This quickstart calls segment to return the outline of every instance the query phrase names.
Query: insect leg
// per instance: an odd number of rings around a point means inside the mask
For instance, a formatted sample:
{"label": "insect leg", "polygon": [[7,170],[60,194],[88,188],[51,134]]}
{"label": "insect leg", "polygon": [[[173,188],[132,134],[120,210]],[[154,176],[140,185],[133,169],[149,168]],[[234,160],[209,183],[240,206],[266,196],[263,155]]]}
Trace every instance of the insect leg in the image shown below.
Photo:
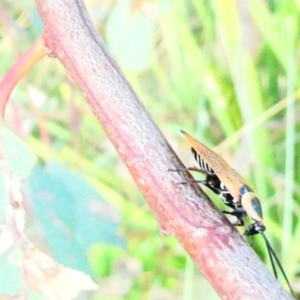
{"label": "insect leg", "polygon": [[[201,183],[205,185],[206,185],[206,181],[204,180],[193,180],[190,182],[197,183]],[[189,183],[187,182],[180,182],[177,184],[183,184],[184,185]]]}
{"label": "insect leg", "polygon": [[241,217],[238,216],[241,216],[236,214],[240,214],[235,212],[237,211],[228,212],[230,211],[222,211],[222,213],[227,214],[233,215],[233,216],[237,217],[237,221],[233,223],[232,224],[232,225],[237,226],[244,226],[244,222]]}
{"label": "insect leg", "polygon": [[[201,169],[194,167],[188,167],[190,168],[174,169],[170,169],[167,171],[176,172],[183,172],[192,171],[199,172],[206,175],[206,172]],[[201,183],[205,185],[210,188],[209,184],[208,184],[207,180],[194,180],[191,182],[197,183]],[[187,184],[187,182],[179,182],[181,183],[177,183],[180,184]],[[216,193],[218,192],[213,191]]]}
{"label": "insect leg", "polygon": [[200,169],[196,167],[187,167],[189,168],[174,169],[170,169],[167,171],[176,172],[181,172],[192,171],[199,172],[203,174],[206,174],[206,172],[201,169]]}

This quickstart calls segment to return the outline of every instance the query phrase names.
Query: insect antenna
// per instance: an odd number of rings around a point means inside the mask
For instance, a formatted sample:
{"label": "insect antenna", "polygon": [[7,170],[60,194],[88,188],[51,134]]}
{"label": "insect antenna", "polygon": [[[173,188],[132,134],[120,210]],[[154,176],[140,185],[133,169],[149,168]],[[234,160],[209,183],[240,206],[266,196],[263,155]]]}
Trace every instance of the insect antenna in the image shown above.
{"label": "insect antenna", "polygon": [[[278,278],[277,272],[273,258],[272,252],[271,249],[273,249],[269,247],[269,242],[265,240],[268,253],[271,263],[274,275],[276,278],[277,280]],[[264,234],[263,236],[264,240],[266,237]]]}
{"label": "insect antenna", "polygon": [[274,258],[286,282],[287,283],[291,294],[294,296],[293,290],[287,277],[279,260],[273,249],[264,232],[260,231],[259,233],[260,233],[264,240],[265,241],[268,252],[272,266],[275,277],[278,278],[276,268],[274,262]]}

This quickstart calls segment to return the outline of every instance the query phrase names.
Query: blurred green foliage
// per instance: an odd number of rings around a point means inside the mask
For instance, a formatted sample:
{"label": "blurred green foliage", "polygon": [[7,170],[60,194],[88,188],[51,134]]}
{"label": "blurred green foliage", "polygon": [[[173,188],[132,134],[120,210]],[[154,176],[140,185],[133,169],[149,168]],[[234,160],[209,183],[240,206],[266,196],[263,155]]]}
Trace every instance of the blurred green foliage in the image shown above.
{"label": "blurred green foliage", "polygon": [[[299,285],[299,264],[300,252],[294,241],[300,241],[300,171],[300,152],[299,66],[299,41],[300,1],[263,1],[259,0],[241,1],[170,0],[142,1],[102,1],[86,0],[86,4],[95,25],[107,44],[108,48],[156,122],[187,165],[194,165],[187,146],[178,132],[183,129],[208,145],[215,146],[219,144],[218,151],[227,161],[247,178],[259,195],[263,207],[268,237],[280,259],[291,282]],[[109,278],[120,284],[116,294],[107,294],[108,299],[191,299],[205,294],[205,299],[218,299],[173,238],[160,236],[158,225],[127,171],[82,97],[58,61],[45,57],[14,90],[7,112],[6,123],[30,145],[42,162],[47,165],[54,161],[78,173],[94,187],[107,201],[121,212],[122,219],[119,231],[127,243],[124,249],[98,244],[91,246],[88,261],[102,283]],[[3,76],[14,62],[34,41],[42,31],[41,24],[33,2],[29,1],[14,2],[1,0],[0,54],[1,60],[0,71]],[[255,237],[255,246],[263,260],[269,263],[260,237]],[[105,292],[94,297],[105,298]]]}

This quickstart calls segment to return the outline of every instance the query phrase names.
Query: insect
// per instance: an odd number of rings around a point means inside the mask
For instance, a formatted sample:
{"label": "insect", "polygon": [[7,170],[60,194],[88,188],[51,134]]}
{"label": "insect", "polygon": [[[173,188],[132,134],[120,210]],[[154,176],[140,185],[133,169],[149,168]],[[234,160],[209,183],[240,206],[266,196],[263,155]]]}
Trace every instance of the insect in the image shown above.
{"label": "insect", "polygon": [[223,211],[223,213],[234,215],[237,219],[235,226],[240,226],[244,225],[243,219],[248,216],[254,221],[246,230],[244,235],[249,236],[260,234],[264,239],[275,277],[278,278],[274,260],[275,260],[287,283],[291,293],[293,296],[293,291],[291,286],[280,262],[264,232],[266,228],[263,222],[263,215],[260,202],[253,191],[242,176],[229,166],[220,156],[184,131],[181,131],[187,141],[188,141],[192,148],[191,150],[200,168],[188,168],[183,170],[195,171],[200,172],[206,176],[205,180],[196,181],[203,184],[215,193],[220,196],[224,203],[232,209],[232,211]]}

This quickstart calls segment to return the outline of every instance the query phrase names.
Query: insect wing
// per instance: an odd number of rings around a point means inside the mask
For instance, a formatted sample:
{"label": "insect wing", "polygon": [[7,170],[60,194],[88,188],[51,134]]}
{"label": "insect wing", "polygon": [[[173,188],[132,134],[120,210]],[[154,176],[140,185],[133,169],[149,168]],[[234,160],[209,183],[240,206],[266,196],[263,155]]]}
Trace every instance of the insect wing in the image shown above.
{"label": "insect wing", "polygon": [[197,152],[194,148],[191,148],[192,153],[196,161],[200,167],[200,168],[203,172],[209,176],[216,176],[214,177],[218,178],[215,173],[209,166],[202,158]]}
{"label": "insect wing", "polygon": [[196,152],[209,167],[217,175],[220,180],[226,187],[235,200],[240,198],[240,188],[247,185],[243,177],[228,165],[228,163],[223,160],[219,155],[191,136],[187,132],[181,131],[185,138]]}

